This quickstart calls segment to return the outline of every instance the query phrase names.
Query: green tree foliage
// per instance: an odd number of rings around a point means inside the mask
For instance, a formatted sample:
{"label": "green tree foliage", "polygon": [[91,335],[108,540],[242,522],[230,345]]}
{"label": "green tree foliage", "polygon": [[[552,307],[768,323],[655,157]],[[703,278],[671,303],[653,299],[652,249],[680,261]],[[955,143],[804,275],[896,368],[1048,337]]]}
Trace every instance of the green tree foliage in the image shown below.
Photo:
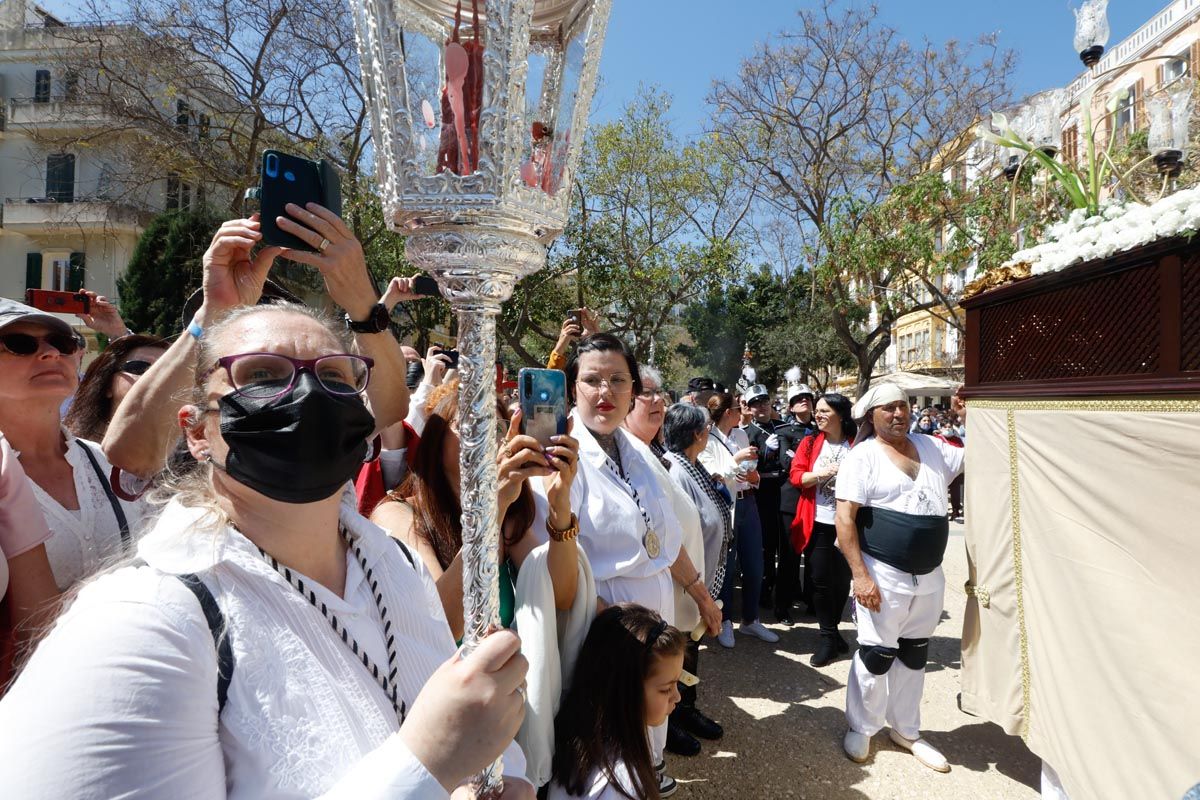
{"label": "green tree foliage", "polygon": [[121,314],[130,330],[165,337],[179,334],[183,307],[190,294],[201,286],[202,274],[202,257],[221,221],[212,211],[205,210],[193,212],[171,212],[155,217],[139,239],[125,273],[118,280]]}
{"label": "green tree foliage", "polygon": [[641,361],[656,361],[666,354],[678,333],[678,312],[683,305],[736,275],[741,263],[741,231],[754,194],[737,181],[736,171],[710,139],[684,143],[672,132],[669,95],[644,87],[619,120],[595,127],[589,134],[573,197],[570,222],[564,239],[553,249],[547,271],[523,282],[505,314],[504,341],[525,359],[540,356],[540,348],[550,349],[567,310],[581,302],[601,313],[605,327],[625,337]]}
{"label": "green tree foliage", "polygon": [[679,347],[693,374],[704,374],[732,386],[739,375],[744,347],[750,347],[759,381],[772,388],[782,382],[786,371],[793,366],[799,366],[805,378],[820,391],[830,382],[832,369],[851,367],[844,349],[829,325],[829,311],[819,293],[813,295],[807,275],[800,273],[789,276],[764,266],[725,286],[712,289],[685,309],[682,320],[693,342]]}

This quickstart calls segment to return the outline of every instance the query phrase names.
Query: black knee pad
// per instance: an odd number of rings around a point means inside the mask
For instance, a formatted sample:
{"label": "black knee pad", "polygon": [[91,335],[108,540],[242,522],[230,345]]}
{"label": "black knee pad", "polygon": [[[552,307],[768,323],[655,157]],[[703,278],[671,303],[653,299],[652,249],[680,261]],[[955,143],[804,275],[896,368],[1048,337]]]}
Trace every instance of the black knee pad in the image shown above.
{"label": "black knee pad", "polygon": [[858,652],[860,659],[869,672],[875,675],[882,675],[888,672],[895,660],[898,652],[897,648],[886,647],[879,645],[859,646]]}
{"label": "black knee pad", "polygon": [[898,643],[897,654],[900,661],[908,668],[914,670],[923,670],[927,664],[929,638],[915,639],[899,638]]}

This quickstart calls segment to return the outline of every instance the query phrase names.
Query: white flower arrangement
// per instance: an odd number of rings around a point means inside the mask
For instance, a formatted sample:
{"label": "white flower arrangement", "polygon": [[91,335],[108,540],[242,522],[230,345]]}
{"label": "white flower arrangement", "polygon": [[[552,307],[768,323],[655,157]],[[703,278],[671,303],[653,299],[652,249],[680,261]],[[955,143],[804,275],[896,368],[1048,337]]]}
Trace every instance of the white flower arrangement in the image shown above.
{"label": "white flower arrangement", "polygon": [[1137,202],[1124,203],[1112,202],[1102,205],[1100,214],[1089,216],[1084,208],[1075,209],[1067,219],[1048,228],[1042,242],[1035,246],[1018,251],[1002,266],[1010,267],[1019,264],[1028,264],[1033,275],[1055,272],[1074,264],[1105,258],[1168,237],[1193,234],[1200,229],[1200,187],[1173,193],[1148,206]]}

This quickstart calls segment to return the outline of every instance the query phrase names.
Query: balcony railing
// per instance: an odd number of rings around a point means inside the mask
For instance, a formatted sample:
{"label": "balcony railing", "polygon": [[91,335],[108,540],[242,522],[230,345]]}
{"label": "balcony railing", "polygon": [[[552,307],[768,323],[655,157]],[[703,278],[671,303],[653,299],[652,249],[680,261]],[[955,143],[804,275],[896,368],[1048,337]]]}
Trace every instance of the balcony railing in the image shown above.
{"label": "balcony railing", "polygon": [[7,104],[7,121],[9,125],[36,128],[70,129],[102,125],[111,120],[100,103],[75,98],[59,96],[43,100],[27,97],[11,97]]}
{"label": "balcony railing", "polygon": [[945,369],[963,367],[963,353],[959,350],[941,350],[934,353],[918,348],[910,348],[906,350],[898,350],[897,357],[897,366],[899,371],[910,371],[924,369]]}
{"label": "balcony railing", "polygon": [[60,202],[47,198],[6,198],[0,210],[0,228],[30,234],[60,232],[71,229],[82,230],[138,233],[147,226],[153,214],[144,208],[99,197],[80,197],[71,202]]}

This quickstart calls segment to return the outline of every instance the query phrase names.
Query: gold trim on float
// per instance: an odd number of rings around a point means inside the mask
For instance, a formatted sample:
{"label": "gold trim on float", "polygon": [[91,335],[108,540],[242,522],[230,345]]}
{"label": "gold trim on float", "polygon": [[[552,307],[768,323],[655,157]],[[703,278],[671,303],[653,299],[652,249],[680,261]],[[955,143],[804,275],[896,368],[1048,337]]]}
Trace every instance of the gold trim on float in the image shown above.
{"label": "gold trim on float", "polygon": [[1018,400],[998,399],[970,399],[966,401],[968,409],[973,408],[1013,411],[1069,411],[1171,413],[1200,413],[1200,399],[1108,399]]}
{"label": "gold trim on float", "polygon": [[1014,410],[1010,407],[1007,412],[1007,432],[1009,449],[1010,467],[1011,522],[1013,536],[1013,560],[1018,622],[1021,669],[1022,695],[1022,706],[1021,737],[1027,740],[1030,729],[1030,704],[1031,682],[1028,649],[1028,641],[1023,594],[1023,567],[1021,537],[1021,524],[1018,467],[1018,452]]}

